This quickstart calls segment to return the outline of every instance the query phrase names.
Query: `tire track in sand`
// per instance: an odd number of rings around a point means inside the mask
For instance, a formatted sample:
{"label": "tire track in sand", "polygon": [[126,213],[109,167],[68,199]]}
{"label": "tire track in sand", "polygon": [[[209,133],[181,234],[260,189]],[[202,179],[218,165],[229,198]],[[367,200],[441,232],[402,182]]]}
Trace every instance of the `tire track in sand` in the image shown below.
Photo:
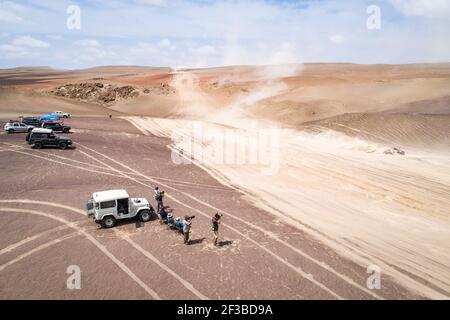
{"label": "tire track in sand", "polygon": [[[235,219],[263,233],[270,238],[285,246],[330,272],[342,279],[349,284],[356,287],[378,299],[383,299],[383,298],[356,283],[348,277],[338,272],[323,262],[317,260],[303,252],[299,249],[285,242],[272,233],[261,228],[253,225],[242,219],[202,201],[184,192],[170,186],[160,181],[144,175],[120,163],[117,164],[129,169],[137,175],[142,176],[145,180],[154,182],[164,187],[178,192],[201,204],[211,208],[216,211],[220,211],[225,213]],[[319,282],[313,279],[311,274],[305,272],[299,267],[294,266],[284,259],[231,226],[223,225],[251,242],[285,265],[292,269],[306,279],[318,283],[314,283],[338,299],[344,299]],[[23,151],[9,150],[12,152],[28,155],[52,162],[77,168],[81,170],[113,176],[119,176],[113,173],[90,169],[51,159],[47,157],[40,156]],[[109,167],[110,170],[117,172],[121,176],[136,182],[147,187],[152,187],[132,177],[127,175],[122,171],[112,167],[102,162],[95,158],[90,158]],[[176,199],[171,196],[167,195],[174,201],[204,216],[210,218],[207,214],[197,209],[187,205]],[[107,159],[110,158],[90,148],[79,144],[80,146],[97,153]],[[57,156],[65,160],[71,159]],[[88,154],[79,150],[81,152],[89,157]],[[83,164],[90,165],[88,162]],[[116,162],[114,159],[110,161]]]}
{"label": "tire track in sand", "polygon": [[[336,298],[342,300],[343,298],[333,291],[318,281],[312,278],[313,276],[305,272],[299,267],[293,265],[284,259],[265,247],[261,245],[257,242],[229,225],[223,224],[223,226],[227,227],[241,236],[254,244],[269,254],[276,259],[295,271],[303,277],[314,284],[327,292]],[[122,175],[126,178],[134,181],[146,187],[151,188],[150,184],[147,184],[125,174],[121,171],[98,159],[94,157],[83,151],[79,150],[82,154],[104,165],[111,169],[116,171]],[[183,203],[174,197],[169,194],[166,194],[167,197],[171,199],[177,203],[194,211],[208,218],[209,218],[209,215],[195,208]],[[76,143],[79,145],[102,156],[107,159],[113,162],[117,162],[115,160],[83,145]],[[138,172],[133,169],[129,168],[124,165],[118,162],[116,163],[131,171]],[[169,186],[162,184],[155,180],[150,180],[156,183],[158,183],[162,186],[167,187]],[[175,190],[175,188],[169,187]]]}
{"label": "tire track in sand", "polygon": [[[33,150],[32,154],[30,148],[25,148],[19,145],[3,142],[1,143],[5,144],[16,149],[6,148],[0,151],[8,151],[12,152],[17,151],[21,151],[30,152],[29,155],[38,156],[33,154],[34,153],[39,153],[47,156],[64,160],[86,166],[93,167],[90,169],[86,168],[77,166],[73,164],[68,163],[64,165],[71,166],[75,168],[93,172],[98,173],[104,173],[98,171],[100,170],[111,171],[103,174],[108,174],[112,176],[116,176],[119,177],[119,175],[109,173],[112,171],[117,173],[117,170],[113,170],[108,168],[104,168],[104,166],[97,165],[90,163],[74,159],[61,156],[56,154],[52,154],[38,150]],[[230,191],[228,188],[205,184],[196,183],[192,182],[174,179],[169,179],[161,177],[151,176],[151,178],[162,180],[174,185],[185,186],[193,188],[205,188],[210,189],[212,188],[217,190]],[[64,163],[55,161],[50,158],[47,160],[62,164]],[[136,175],[135,173],[131,172],[122,172],[131,175]]]}
{"label": "tire track in sand", "polygon": [[[127,267],[124,263],[119,260],[110,252],[97,240],[83,229],[76,225],[76,223],[72,222],[60,217],[54,216],[54,215],[39,211],[26,209],[18,209],[14,208],[0,207],[0,211],[5,212],[10,212],[25,213],[37,215],[49,218],[57,221],[75,230],[84,236],[92,243],[103,253],[111,260],[123,271],[131,278],[153,298],[157,300],[162,300],[157,293],[149,287]],[[0,203],[21,203],[44,204],[38,201],[20,200],[0,200]]]}
{"label": "tire track in sand", "polygon": [[[160,261],[150,253],[144,249],[128,237],[124,235],[120,235],[122,239],[123,239],[129,243],[142,254],[156,264],[162,269],[167,272],[180,282],[184,287],[190,291],[200,299],[204,300],[208,300],[209,298],[196,289],[192,284],[182,278],[166,265]],[[64,209],[86,216],[84,211],[79,209],[64,205],[60,204],[41,201],[29,200],[0,200],[0,203],[17,203],[38,204],[56,207]],[[82,229],[78,227],[87,236],[88,236],[98,243],[100,244],[98,241]],[[54,217],[57,220],[61,222],[64,221],[68,223],[68,221],[62,218]],[[76,228],[76,225],[73,223],[70,223],[71,228],[73,224]],[[49,214],[44,214],[49,216],[53,216]],[[138,279],[145,285],[140,279],[136,277]],[[158,295],[153,291],[158,297],[160,299]],[[21,210],[20,208],[15,210]]]}

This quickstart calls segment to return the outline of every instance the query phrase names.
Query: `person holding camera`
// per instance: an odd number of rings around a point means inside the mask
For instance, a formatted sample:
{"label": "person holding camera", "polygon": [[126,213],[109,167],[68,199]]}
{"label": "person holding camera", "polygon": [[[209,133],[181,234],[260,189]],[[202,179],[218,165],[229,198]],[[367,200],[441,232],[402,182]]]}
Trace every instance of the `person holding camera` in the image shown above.
{"label": "person holding camera", "polygon": [[159,212],[163,207],[163,203],[164,191],[160,191],[158,186],[156,186],[152,193],[152,194],[154,198],[157,203],[157,212]]}
{"label": "person holding camera", "polygon": [[219,226],[221,222],[221,219],[223,216],[224,215],[220,213],[216,213],[212,218],[212,228],[214,235],[214,240],[213,242],[215,247],[217,244],[217,243],[219,236]]}
{"label": "person holding camera", "polygon": [[195,218],[195,216],[190,216],[186,215],[184,220],[183,223],[183,224],[184,244],[188,245],[190,244],[189,240],[190,232],[192,221],[193,218]]}

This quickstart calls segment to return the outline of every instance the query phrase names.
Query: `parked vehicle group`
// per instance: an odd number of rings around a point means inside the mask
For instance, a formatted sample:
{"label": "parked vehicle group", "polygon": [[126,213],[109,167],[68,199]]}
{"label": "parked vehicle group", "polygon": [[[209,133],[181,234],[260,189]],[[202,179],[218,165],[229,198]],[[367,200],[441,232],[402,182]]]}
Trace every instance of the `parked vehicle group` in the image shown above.
{"label": "parked vehicle group", "polygon": [[34,148],[39,149],[46,147],[58,147],[61,149],[66,149],[73,145],[73,141],[69,138],[61,136],[56,136],[54,132],[70,133],[71,127],[64,124],[64,120],[62,119],[70,118],[70,114],[62,111],[54,111],[56,112],[46,114],[40,117],[22,117],[17,120],[11,120],[6,123],[3,130],[9,134],[20,133],[27,133],[26,142]]}
{"label": "parked vehicle group", "polygon": [[[147,222],[151,220],[152,216],[157,216],[162,224],[166,224],[169,229],[176,230],[183,234],[184,244],[190,245],[190,235],[193,221],[196,216],[187,214],[182,217],[174,217],[174,209],[164,205],[165,192],[161,190],[156,186],[151,192],[156,204],[156,211],[147,199],[143,198],[131,198],[126,190],[113,190],[97,192],[93,193],[86,206],[86,211],[87,217],[92,219],[104,228],[112,228],[116,226],[117,222],[126,219],[137,218],[142,222]],[[61,111],[57,111],[40,117],[21,117],[18,121],[11,120],[5,124],[4,129],[8,134],[21,133],[27,133],[25,141],[34,148],[39,149],[46,147],[57,147],[61,149],[66,149],[74,144],[70,138],[55,135],[55,132],[70,133],[71,127],[64,124],[64,118],[70,118],[70,114]],[[223,214],[217,213],[212,218],[213,244],[216,245],[219,237],[219,225]]]}

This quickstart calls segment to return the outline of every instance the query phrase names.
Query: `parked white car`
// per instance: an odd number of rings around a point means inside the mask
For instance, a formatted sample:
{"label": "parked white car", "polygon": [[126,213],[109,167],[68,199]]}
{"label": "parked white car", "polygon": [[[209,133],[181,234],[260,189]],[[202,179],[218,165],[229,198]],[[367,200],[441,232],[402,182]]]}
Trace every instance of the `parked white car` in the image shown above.
{"label": "parked white car", "polygon": [[87,203],[86,208],[86,213],[88,218],[93,218],[95,222],[100,224],[105,228],[111,228],[115,226],[118,220],[127,219],[138,217],[140,221],[145,222],[150,220],[155,211],[147,199],[143,198],[130,198],[126,190],[111,190],[109,191],[95,192]]}
{"label": "parked white car", "polygon": [[51,114],[56,115],[60,117],[61,118],[70,118],[71,115],[69,113],[61,111],[56,111]]}
{"label": "parked white car", "polygon": [[9,122],[5,124],[4,129],[7,132],[11,134],[14,133],[18,133],[22,132],[23,133],[30,132],[36,127],[29,125],[27,125],[23,123],[19,122]]}

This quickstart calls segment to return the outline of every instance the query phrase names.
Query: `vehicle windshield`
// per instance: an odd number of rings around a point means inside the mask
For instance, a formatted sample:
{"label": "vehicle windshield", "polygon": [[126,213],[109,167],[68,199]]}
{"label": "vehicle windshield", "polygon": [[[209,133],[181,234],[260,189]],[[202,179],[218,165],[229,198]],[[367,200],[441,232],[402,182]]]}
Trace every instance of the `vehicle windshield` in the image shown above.
{"label": "vehicle windshield", "polygon": [[90,199],[87,204],[87,206],[86,204],[87,210],[92,210],[94,207],[94,203],[92,199]]}

